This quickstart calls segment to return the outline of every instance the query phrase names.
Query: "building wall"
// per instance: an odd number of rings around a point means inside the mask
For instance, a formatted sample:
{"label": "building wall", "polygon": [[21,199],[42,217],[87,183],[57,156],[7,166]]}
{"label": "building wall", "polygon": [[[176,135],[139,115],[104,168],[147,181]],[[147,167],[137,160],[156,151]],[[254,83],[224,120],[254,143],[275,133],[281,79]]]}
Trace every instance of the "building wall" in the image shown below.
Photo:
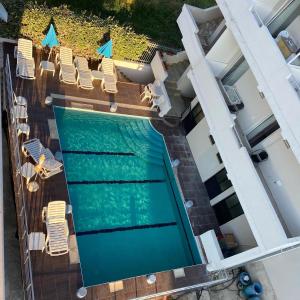
{"label": "building wall", "polygon": [[270,258],[263,261],[264,266],[267,273],[270,281],[275,292],[278,300],[294,300],[299,299],[300,291],[300,278],[299,274],[300,266],[300,259],[299,261],[300,253],[300,249],[299,248],[290,251]]}
{"label": "building wall", "polygon": [[[216,145],[212,145],[209,139],[209,129],[205,117],[201,122],[197,124],[195,128],[188,134],[187,139],[202,180],[205,181],[209,178],[214,175],[222,169],[224,165],[219,163],[216,156],[218,152]],[[256,242],[252,233],[250,227],[244,214],[219,227],[223,233],[233,233],[240,246],[240,251],[247,250],[256,246]],[[230,187],[210,201],[212,206],[223,200],[234,192],[234,188]]]}
{"label": "building wall", "polygon": [[189,10],[193,16],[196,22],[200,24],[203,23],[222,17],[222,14],[218,6],[215,6],[207,8],[208,9],[203,9],[185,4],[186,8],[187,6]]}
{"label": "building wall", "polygon": [[230,30],[226,29],[207,54],[206,56],[214,73],[214,75],[218,78],[222,77],[224,74],[238,59],[242,55],[239,46],[236,41]]}
{"label": "building wall", "polygon": [[256,246],[257,245],[254,237],[252,233],[247,220],[244,214],[240,216],[221,226],[220,227],[221,230],[223,234],[230,233],[232,233],[235,237],[239,245],[239,249],[240,251],[244,251],[252,248]]}
{"label": "building wall", "polygon": [[234,85],[242,100],[244,104],[244,108],[240,110],[237,114],[239,124],[245,134],[249,133],[253,129],[269,116],[273,114],[266,100],[261,97],[257,88],[258,84],[251,70],[249,68],[237,81]]}
{"label": "building wall", "polygon": [[182,96],[190,98],[194,98],[195,96],[195,92],[192,85],[190,80],[187,75],[191,67],[189,66],[184,72],[181,76],[177,82],[177,88]]}
{"label": "building wall", "polygon": [[218,152],[216,145],[212,145],[209,138],[209,130],[208,125],[204,117],[186,137],[188,142],[199,172],[203,182],[215,174],[222,169],[225,165],[219,163],[216,155]]}
{"label": "building wall", "polygon": [[117,68],[118,69],[129,79],[134,82],[142,83],[143,84],[147,84],[154,81],[154,78],[151,66],[149,64],[139,63],[127,61],[114,60],[114,62]]}
{"label": "building wall", "polygon": [[281,213],[290,232],[294,236],[299,236],[300,234],[300,167],[292,151],[286,147],[279,130],[278,130],[271,135],[256,146],[253,150],[265,149],[269,156],[267,160],[258,164],[259,167],[264,177]]}

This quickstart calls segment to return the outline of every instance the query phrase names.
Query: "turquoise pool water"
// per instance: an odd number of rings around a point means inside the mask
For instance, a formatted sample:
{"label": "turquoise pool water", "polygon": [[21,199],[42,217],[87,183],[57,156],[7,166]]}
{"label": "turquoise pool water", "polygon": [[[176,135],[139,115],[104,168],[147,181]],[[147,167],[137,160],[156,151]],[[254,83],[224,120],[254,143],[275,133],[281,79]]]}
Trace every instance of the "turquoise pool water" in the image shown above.
{"label": "turquoise pool water", "polygon": [[60,141],[63,154],[64,164],[73,211],[74,222],[78,245],[84,284],[89,286],[127,278],[201,263],[191,228],[175,180],[162,137],[152,128],[148,120],[144,119],[67,109],[54,107]]}

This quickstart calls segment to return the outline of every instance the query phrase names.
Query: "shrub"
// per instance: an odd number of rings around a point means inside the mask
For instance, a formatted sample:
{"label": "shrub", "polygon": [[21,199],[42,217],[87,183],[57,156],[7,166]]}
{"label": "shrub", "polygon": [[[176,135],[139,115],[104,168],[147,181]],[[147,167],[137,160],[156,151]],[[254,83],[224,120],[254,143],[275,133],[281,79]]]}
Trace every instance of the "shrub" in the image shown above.
{"label": "shrub", "polygon": [[[53,18],[55,26],[57,30],[60,45],[72,48],[74,55],[88,56],[94,59],[98,57],[96,50],[99,46],[100,41],[105,33],[110,32],[110,36],[113,41],[113,57],[116,59],[130,59],[135,60],[139,58],[142,54],[148,48],[149,42],[148,38],[142,34],[136,34],[131,27],[121,25],[112,17],[102,18],[88,13],[84,11],[80,14],[76,14],[66,6],[48,8],[45,4],[40,5],[29,2],[25,6],[22,14],[21,8],[16,5],[10,12],[10,23],[6,25],[1,24],[0,29],[0,36],[16,38],[20,36],[31,39],[37,47],[41,47],[41,42],[52,18]],[[11,15],[14,12],[15,17]]]}

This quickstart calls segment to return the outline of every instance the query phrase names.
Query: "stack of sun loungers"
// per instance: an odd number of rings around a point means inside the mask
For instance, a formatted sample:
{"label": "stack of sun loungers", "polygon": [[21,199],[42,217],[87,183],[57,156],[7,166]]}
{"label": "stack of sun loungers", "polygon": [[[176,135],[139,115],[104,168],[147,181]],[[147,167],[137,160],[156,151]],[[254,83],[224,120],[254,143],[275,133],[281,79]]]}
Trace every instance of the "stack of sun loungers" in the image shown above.
{"label": "stack of sun loungers", "polygon": [[65,217],[66,211],[66,201],[53,201],[48,203],[48,207],[44,207],[42,213],[42,218],[46,225],[47,231],[47,235],[46,239],[45,244],[46,253],[52,256],[58,256],[66,254],[69,252],[69,232],[68,225],[67,221]]}
{"label": "stack of sun loungers", "polygon": [[38,165],[41,155],[45,155],[45,160],[39,173],[39,174],[42,179],[46,179],[49,178],[54,175],[59,173],[63,171],[63,166],[61,162],[57,161],[52,153],[49,149],[44,147],[41,143],[39,139],[33,139],[23,143],[22,148],[22,150],[23,154],[27,157],[31,157],[34,161]]}
{"label": "stack of sun loungers", "polygon": [[18,40],[18,44],[16,49],[15,50],[15,56],[17,59],[16,72],[16,76],[25,79],[31,79],[31,80],[35,79],[35,64],[32,51],[33,48],[32,41],[25,39],[20,39]]}
{"label": "stack of sun loungers", "polygon": [[69,84],[75,84],[77,83],[76,76],[76,71],[75,67],[73,63],[73,58],[72,49],[65,47],[60,47],[60,52],[56,57],[56,63],[60,65],[60,69],[59,76],[60,81]]}
{"label": "stack of sun loungers", "polygon": [[75,58],[74,62],[77,70],[77,82],[78,86],[84,89],[93,89],[94,87],[92,83],[93,81],[92,73],[88,66],[88,62],[86,58],[82,57],[75,57]]}
{"label": "stack of sun loungers", "polygon": [[117,75],[114,63],[112,59],[106,58],[104,57],[102,60],[101,64],[99,64],[98,70],[100,70],[102,71],[104,75],[101,83],[101,87],[105,92],[112,93],[116,93],[118,92],[116,84],[117,84]]}

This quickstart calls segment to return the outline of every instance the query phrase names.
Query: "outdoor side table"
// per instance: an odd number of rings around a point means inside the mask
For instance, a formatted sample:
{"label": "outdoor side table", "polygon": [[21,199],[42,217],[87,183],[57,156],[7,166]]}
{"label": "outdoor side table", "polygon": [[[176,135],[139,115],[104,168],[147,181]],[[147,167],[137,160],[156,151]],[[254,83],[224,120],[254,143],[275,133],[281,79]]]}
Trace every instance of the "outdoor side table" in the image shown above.
{"label": "outdoor side table", "polygon": [[40,64],[41,72],[40,74],[42,77],[43,71],[48,71],[53,73],[53,78],[55,74],[55,68],[54,63],[47,61],[41,61]]}
{"label": "outdoor side table", "polygon": [[29,184],[27,186],[28,191],[30,192],[34,192],[38,191],[39,187],[38,183],[35,181],[31,181],[33,182],[29,182]]}
{"label": "outdoor side table", "polygon": [[35,169],[33,164],[29,162],[27,162],[23,164],[20,169],[20,173],[26,180],[26,185],[28,186],[30,180],[36,173]]}
{"label": "outdoor side table", "polygon": [[29,137],[30,131],[30,126],[28,124],[24,123],[18,123],[16,127],[17,129],[17,135],[20,136],[21,134],[25,134],[28,140]]}

